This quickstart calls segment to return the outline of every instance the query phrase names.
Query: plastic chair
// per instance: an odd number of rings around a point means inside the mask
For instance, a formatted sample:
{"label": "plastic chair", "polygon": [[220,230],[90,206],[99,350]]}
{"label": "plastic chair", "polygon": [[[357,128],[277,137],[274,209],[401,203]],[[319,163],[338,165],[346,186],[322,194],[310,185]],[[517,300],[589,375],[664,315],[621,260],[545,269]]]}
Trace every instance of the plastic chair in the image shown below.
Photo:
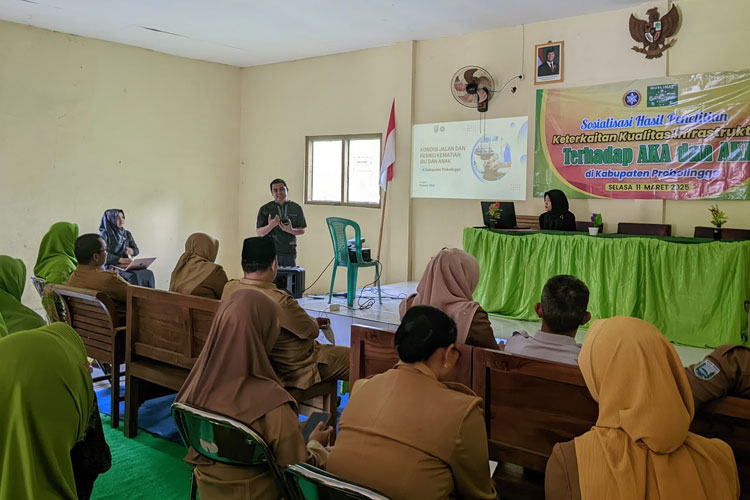
{"label": "plastic chair", "polygon": [[288,465],[284,470],[284,474],[291,488],[296,490],[298,500],[389,500],[387,497],[375,491],[356,484],[347,482],[331,474],[304,463]]}
{"label": "plastic chair", "polygon": [[44,290],[46,283],[44,279],[39,277],[33,276],[30,279],[35,289],[41,298],[44,298]]}
{"label": "plastic chair", "polygon": [[[191,447],[200,454],[211,460],[225,464],[242,466],[267,465],[276,481],[281,497],[288,500],[295,500],[290,495],[282,474],[269,447],[262,437],[245,424],[231,418],[202,409],[186,403],[176,402],[171,406],[172,415],[177,425],[180,436],[187,447]],[[192,476],[190,499],[196,500],[197,486],[194,473]]]}
{"label": "plastic chair", "polygon": [[[347,268],[347,306],[352,308],[357,286],[357,277],[359,268],[375,267],[379,303],[382,304],[382,300],[380,284],[380,271],[379,262],[374,260],[365,262],[362,253],[361,229],[355,221],[343,218],[329,217],[326,221],[331,235],[334,251],[334,261],[328,303],[331,303],[337,268],[342,266]],[[351,261],[346,230],[351,226],[354,231],[355,256],[356,262]]]}

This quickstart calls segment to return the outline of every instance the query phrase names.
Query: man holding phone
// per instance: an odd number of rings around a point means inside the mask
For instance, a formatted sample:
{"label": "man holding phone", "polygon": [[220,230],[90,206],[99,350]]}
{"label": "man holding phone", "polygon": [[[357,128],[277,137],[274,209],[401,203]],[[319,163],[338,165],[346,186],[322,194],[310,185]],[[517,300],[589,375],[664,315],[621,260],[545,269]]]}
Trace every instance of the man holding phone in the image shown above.
{"label": "man holding phone", "polygon": [[258,236],[268,236],[273,240],[279,267],[296,267],[296,237],[305,233],[306,223],[303,211],[300,205],[288,199],[288,188],[286,183],[283,179],[277,178],[270,182],[270,189],[274,199],[260,208],[258,214],[256,226],[256,232]]}

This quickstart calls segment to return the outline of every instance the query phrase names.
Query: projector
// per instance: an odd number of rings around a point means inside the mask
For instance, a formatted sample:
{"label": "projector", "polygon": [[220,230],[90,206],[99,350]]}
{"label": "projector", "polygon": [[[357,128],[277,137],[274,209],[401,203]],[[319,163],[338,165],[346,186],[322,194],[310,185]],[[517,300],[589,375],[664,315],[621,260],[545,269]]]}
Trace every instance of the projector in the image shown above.
{"label": "projector", "polygon": [[[357,263],[356,246],[348,246],[349,256],[349,260],[353,263]],[[361,251],[362,258],[364,262],[369,262],[372,260],[371,256],[371,252],[370,248],[362,248]]]}

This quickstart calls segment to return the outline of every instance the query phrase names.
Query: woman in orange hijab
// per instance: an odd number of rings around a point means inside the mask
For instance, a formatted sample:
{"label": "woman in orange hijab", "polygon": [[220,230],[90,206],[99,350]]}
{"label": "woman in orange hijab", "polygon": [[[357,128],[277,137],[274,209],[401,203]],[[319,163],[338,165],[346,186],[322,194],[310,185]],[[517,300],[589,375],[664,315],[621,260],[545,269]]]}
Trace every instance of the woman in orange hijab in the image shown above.
{"label": "woman in orange hijab", "polygon": [[587,334],[578,361],[586,384],[593,397],[599,404],[599,415],[596,424],[591,430],[572,441],[555,445],[547,466],[545,490],[547,500],[577,499],[586,500],[663,500],[680,499],[703,500],[736,500],[739,495],[739,483],[736,465],[731,448],[721,440],[704,438],[688,431],[694,413],[693,398],[683,366],[674,348],[655,326],[642,320],[627,316],[595,321]]}
{"label": "woman in orange hijab", "polygon": [[399,308],[401,319],[409,308],[416,305],[428,305],[440,309],[450,316],[456,323],[458,331],[457,343],[498,350],[498,348],[488,316],[479,303],[473,300],[473,293],[479,283],[480,267],[476,258],[464,251],[454,248],[444,248],[430,260],[418,285],[417,292],[403,300]]}

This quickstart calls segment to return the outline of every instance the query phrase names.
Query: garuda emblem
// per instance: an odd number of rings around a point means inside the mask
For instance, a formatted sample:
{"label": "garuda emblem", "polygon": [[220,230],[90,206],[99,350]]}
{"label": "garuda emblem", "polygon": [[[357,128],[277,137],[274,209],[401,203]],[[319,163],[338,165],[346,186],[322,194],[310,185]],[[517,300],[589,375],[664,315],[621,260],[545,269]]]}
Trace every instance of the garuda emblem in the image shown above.
{"label": "garuda emblem", "polygon": [[645,54],[647,59],[651,59],[661,57],[663,52],[672,46],[676,40],[672,40],[667,44],[666,39],[673,36],[677,32],[680,21],[680,17],[677,8],[673,5],[667,14],[660,18],[657,7],[652,8],[647,11],[648,21],[640,19],[631,14],[629,22],[630,34],[635,41],[643,44],[643,47],[633,46],[632,50]]}

